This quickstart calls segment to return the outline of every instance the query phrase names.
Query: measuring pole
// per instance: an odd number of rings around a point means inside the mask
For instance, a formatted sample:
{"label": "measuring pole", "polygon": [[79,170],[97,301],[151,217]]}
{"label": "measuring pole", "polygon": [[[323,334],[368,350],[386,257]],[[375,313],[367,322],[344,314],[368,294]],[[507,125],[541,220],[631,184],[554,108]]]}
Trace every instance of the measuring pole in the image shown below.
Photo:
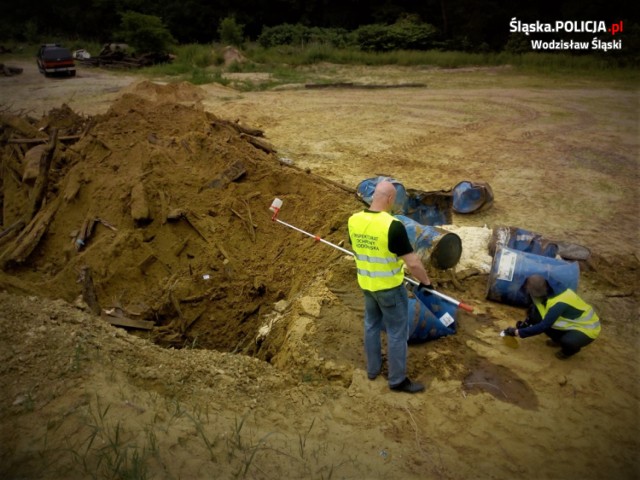
{"label": "measuring pole", "polygon": [[[282,206],[282,200],[276,198],[269,209],[274,213],[271,220],[283,225],[299,232],[312,238],[317,242],[321,242],[345,253],[351,256],[356,256],[353,252],[323,239],[319,236],[303,230],[279,219],[277,217]],[[473,312],[473,307],[432,289],[425,288],[425,290],[449,302],[454,304],[459,308],[471,313]],[[420,286],[419,282],[405,275],[405,280],[414,285],[415,286]]]}

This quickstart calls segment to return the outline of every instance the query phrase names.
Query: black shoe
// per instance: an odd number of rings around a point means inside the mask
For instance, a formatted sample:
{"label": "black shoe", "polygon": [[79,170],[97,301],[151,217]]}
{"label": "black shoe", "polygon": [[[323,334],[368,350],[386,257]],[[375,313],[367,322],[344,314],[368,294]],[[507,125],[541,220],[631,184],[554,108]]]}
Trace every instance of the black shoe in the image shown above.
{"label": "black shoe", "polygon": [[546,339],[545,345],[551,347],[560,347],[561,345],[561,344],[550,339],[548,339],[547,341]]}
{"label": "black shoe", "polygon": [[571,355],[568,355],[561,350],[557,352],[556,351],[555,355],[558,359],[563,360],[565,360],[571,357]]}
{"label": "black shoe", "polygon": [[418,382],[412,382],[407,376],[404,381],[399,384],[395,386],[390,387],[392,391],[411,393],[417,393],[425,390],[425,386]]}

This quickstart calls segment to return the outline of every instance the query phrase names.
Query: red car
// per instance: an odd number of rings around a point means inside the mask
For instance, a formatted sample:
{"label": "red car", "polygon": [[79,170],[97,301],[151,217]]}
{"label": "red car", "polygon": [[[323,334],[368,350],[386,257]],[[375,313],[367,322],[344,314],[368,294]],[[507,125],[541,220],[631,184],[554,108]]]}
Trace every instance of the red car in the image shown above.
{"label": "red car", "polygon": [[75,62],[71,53],[68,49],[56,44],[45,44],[40,47],[37,54],[37,62],[39,70],[42,73],[46,76],[57,74],[64,74],[68,76],[75,76],[76,73]]}

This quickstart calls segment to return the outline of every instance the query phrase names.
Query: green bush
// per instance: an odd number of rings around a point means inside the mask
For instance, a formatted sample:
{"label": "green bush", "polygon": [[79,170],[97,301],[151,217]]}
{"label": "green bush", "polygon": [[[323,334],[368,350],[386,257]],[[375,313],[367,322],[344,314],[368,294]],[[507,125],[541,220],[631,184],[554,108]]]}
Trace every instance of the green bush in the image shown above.
{"label": "green bush", "polygon": [[285,45],[301,45],[305,43],[307,39],[306,27],[299,24],[294,25],[290,24],[283,24],[271,27],[264,27],[260,35],[257,40],[262,47],[267,48]]}
{"label": "green bush", "polygon": [[234,16],[224,18],[220,23],[218,30],[220,40],[223,44],[237,46],[242,45],[244,38],[243,39],[244,31],[244,25],[238,24]]}
{"label": "green bush", "polygon": [[219,58],[212,45],[188,44],[178,46],[175,48],[176,58],[173,63],[182,63],[189,66],[204,68],[211,65],[220,64]]}
{"label": "green bush", "polygon": [[521,54],[531,52],[531,48],[530,39],[526,35],[517,33],[515,34],[511,34],[504,48],[504,52],[515,54]]}
{"label": "green bush", "polygon": [[424,23],[417,23],[405,21],[401,21],[392,25],[374,24],[362,26],[354,32],[356,44],[364,51],[386,52],[397,50],[426,50],[436,47],[435,43],[437,36],[437,29],[432,25]]}
{"label": "green bush", "polygon": [[351,36],[347,30],[336,28],[307,27],[300,24],[283,24],[272,27],[264,27],[260,35],[257,40],[258,44],[265,48],[270,48],[280,46],[296,46],[301,47],[311,44],[322,44],[340,48],[348,46],[353,43]]}
{"label": "green bush", "polygon": [[147,15],[130,11],[121,14],[121,30],[119,33],[123,40],[139,53],[155,52],[162,53],[167,53],[176,42],[168,29],[163,23],[160,17],[152,15]]}

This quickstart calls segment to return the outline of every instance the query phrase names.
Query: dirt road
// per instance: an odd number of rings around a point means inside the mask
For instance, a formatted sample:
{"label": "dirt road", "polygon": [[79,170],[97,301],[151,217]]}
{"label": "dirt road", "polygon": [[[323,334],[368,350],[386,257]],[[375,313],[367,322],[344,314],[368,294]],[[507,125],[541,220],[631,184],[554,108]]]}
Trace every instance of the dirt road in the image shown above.
{"label": "dirt road", "polygon": [[[104,114],[123,92],[183,105],[264,130],[265,139],[299,167],[351,187],[375,174],[391,175],[408,187],[427,191],[449,189],[462,180],[489,182],[496,198],[492,209],[476,214],[454,216],[454,225],[475,227],[516,226],[589,248],[593,256],[581,264],[580,293],[599,311],[604,329],[599,339],[570,361],[558,361],[540,336],[507,345],[497,332],[523,318],[522,309],[486,300],[487,275],[469,276],[458,291],[443,273],[438,280],[440,289],[475,306],[474,314],[459,313],[457,335],[409,348],[409,374],[429,386],[425,394],[409,396],[389,392],[384,378],[369,382],[363,370],[361,300],[349,259],[311,247],[258,214],[255,245],[245,232],[226,231],[233,252],[243,257],[240,276],[263,277],[267,287],[278,282],[281,304],[261,305],[256,316],[273,329],[260,344],[237,355],[238,345],[252,344],[254,336],[233,327],[197,322],[188,336],[194,348],[163,349],[142,336],[129,335],[63,302],[13,295],[12,281],[3,276],[0,303],[4,392],[0,398],[1,469],[14,478],[84,478],[114,474],[155,478],[431,478],[556,479],[640,478],[640,375],[638,311],[638,176],[638,92],[609,82],[521,75],[510,69],[441,70],[369,68],[329,68],[336,81],[375,84],[424,83],[424,88],[307,89],[299,85],[276,91],[242,92],[218,86],[174,88],[170,98],[147,85],[137,89],[137,77],[81,69],[75,79],[44,79],[32,66],[21,76],[0,78],[0,103],[5,111],[41,113],[65,103],[83,115]],[[285,171],[276,179],[261,170],[246,182],[259,182],[262,192],[250,206],[272,201],[267,196],[282,195],[291,207],[283,220],[344,239],[344,219],[357,202],[315,183],[307,173]],[[134,153],[144,151],[134,135],[164,132],[200,145],[213,135],[180,130],[183,121],[198,126],[197,115],[174,108],[175,115],[124,101],[101,126],[102,134],[124,122],[112,149],[124,145]],[[101,237],[104,275],[96,278],[100,291],[115,293],[118,280],[128,296],[145,282],[125,269],[112,274],[119,262],[107,237]],[[35,286],[42,271],[52,276],[51,290],[64,266],[42,255],[16,277]],[[210,304],[239,309],[256,298],[260,285],[251,281],[241,301],[214,297]],[[150,165],[172,160],[158,153],[161,143],[151,145]],[[203,339],[227,344],[226,350],[198,349]],[[174,177],[197,167],[180,163],[172,167]],[[140,248],[159,241],[148,233]],[[212,159],[228,151],[221,148],[210,152]],[[230,138],[220,144],[241,150]],[[171,173],[157,181],[167,187]],[[233,191],[248,196],[241,183]],[[243,271],[257,264],[264,271]]]}

